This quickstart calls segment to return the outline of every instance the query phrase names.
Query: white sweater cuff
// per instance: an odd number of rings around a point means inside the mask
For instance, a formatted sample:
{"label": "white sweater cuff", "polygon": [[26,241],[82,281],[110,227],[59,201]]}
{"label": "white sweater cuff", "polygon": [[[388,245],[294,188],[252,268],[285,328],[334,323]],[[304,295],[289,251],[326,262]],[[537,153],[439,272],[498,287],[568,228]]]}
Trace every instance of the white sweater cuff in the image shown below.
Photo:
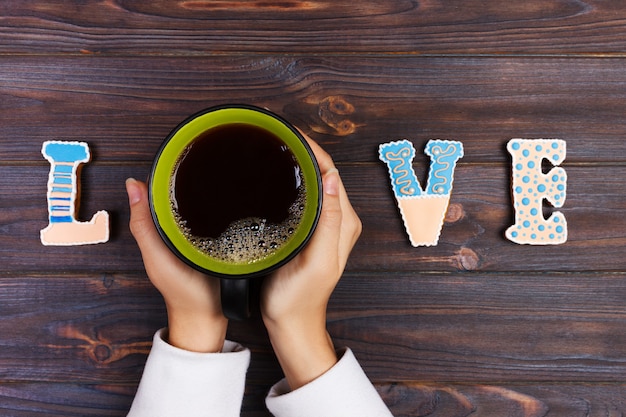
{"label": "white sweater cuff", "polygon": [[276,417],[388,417],[392,417],[392,415],[367,377],[350,349],[346,349],[341,358],[335,366],[317,379],[298,389],[290,392],[286,379],[282,380],[273,386],[266,400],[266,404],[271,413]]}
{"label": "white sweater cuff", "polygon": [[198,353],[182,350],[166,343],[162,337],[164,329],[160,329],[154,336],[152,349],[148,358],[140,384],[128,417],[216,417],[239,417],[245,384],[245,376],[250,360],[250,351],[237,343],[226,341],[222,353]]}

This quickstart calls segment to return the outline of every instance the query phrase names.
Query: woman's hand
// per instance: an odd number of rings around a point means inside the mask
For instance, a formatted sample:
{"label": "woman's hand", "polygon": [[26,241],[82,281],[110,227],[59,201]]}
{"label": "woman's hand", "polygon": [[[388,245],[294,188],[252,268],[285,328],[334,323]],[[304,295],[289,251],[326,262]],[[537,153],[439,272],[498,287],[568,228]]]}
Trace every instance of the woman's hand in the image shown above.
{"label": "woman's hand", "polygon": [[221,312],[219,281],[195,270],[176,257],[163,242],[154,225],[148,203],[148,193],[146,184],[133,179],[128,179],[126,185],[130,208],[130,229],[140,249],[147,274],[152,283],[162,294],[167,308],[169,333],[168,342],[177,347],[187,350],[199,352],[217,352],[222,349],[226,335],[227,321]]}
{"label": "woman's hand", "polygon": [[323,183],[323,205],[318,225],[306,248],[291,261],[267,278],[264,283],[261,296],[261,312],[275,352],[291,389],[295,389],[311,381],[324,373],[336,363],[337,357],[331,340],[326,330],[326,312],[328,301],[344,270],[349,255],[361,232],[361,223],[349,201],[338,172],[330,156],[311,140],[307,138],[319,164]]}

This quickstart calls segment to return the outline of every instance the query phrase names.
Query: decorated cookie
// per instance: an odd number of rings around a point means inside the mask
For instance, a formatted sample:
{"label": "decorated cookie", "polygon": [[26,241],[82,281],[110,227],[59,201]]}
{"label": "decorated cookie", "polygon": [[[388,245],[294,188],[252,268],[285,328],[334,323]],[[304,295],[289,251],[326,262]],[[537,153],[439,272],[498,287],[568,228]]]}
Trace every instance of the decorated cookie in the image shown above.
{"label": "decorated cookie", "polygon": [[379,158],[387,164],[393,191],[410,241],[413,246],[430,246],[437,245],[452,191],[453,176],[457,161],[463,156],[463,147],[462,142],[442,140],[432,140],[428,142],[425,151],[431,161],[426,187],[422,189],[413,169],[412,162],[415,155],[415,150],[411,142],[404,140],[380,144],[379,151]]}
{"label": "decorated cookie", "polygon": [[47,199],[48,203],[49,225],[39,233],[43,245],[59,245],[64,246],[103,243],[109,240],[109,217],[106,211],[98,211],[89,222],[80,222],[75,219],[75,211],[78,204],[77,198],[78,190],[78,165],[90,161],[90,152],[87,144],[82,142],[46,141],[42,147],[42,154],[51,164],[48,183]]}
{"label": "decorated cookie", "polygon": [[507,229],[505,234],[508,239],[518,244],[545,245],[563,244],[567,239],[567,225],[565,217],[561,212],[555,212],[546,219],[543,214],[543,201],[546,200],[555,207],[562,207],[566,198],[567,175],[564,169],[559,167],[551,169],[546,175],[542,171],[542,164],[544,159],[556,166],[564,161],[566,154],[566,141],[555,139],[512,139],[506,147],[512,156],[512,190],[515,213],[515,224]]}

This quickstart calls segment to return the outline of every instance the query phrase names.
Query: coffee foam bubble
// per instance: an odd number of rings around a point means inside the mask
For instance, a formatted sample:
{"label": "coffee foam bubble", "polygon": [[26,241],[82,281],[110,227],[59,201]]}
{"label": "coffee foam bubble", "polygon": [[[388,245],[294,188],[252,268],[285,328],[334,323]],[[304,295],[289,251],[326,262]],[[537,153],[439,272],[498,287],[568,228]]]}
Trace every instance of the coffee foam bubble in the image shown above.
{"label": "coffee foam bubble", "polygon": [[251,264],[267,258],[279,252],[291,239],[298,228],[303,216],[306,200],[305,186],[302,182],[298,188],[298,196],[289,209],[289,216],[282,222],[278,224],[270,222],[263,218],[251,217],[242,219],[232,222],[224,232],[217,238],[211,238],[194,236],[185,225],[185,221],[178,214],[174,204],[171,205],[177,223],[187,240],[198,250],[214,259],[231,264]]}

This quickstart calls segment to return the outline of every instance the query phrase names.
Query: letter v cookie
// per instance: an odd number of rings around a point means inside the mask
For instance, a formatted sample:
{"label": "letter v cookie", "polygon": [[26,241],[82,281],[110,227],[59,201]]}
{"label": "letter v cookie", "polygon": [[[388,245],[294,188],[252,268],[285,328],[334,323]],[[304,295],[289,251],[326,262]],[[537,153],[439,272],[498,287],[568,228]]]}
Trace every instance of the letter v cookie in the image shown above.
{"label": "letter v cookie", "polygon": [[425,152],[430,158],[431,162],[426,188],[422,189],[412,167],[412,162],[415,155],[415,150],[411,142],[404,140],[385,143],[379,146],[379,159],[387,164],[393,190],[409,239],[414,247],[437,245],[450,199],[456,162],[464,155],[462,142],[443,140],[430,140],[427,144]]}

